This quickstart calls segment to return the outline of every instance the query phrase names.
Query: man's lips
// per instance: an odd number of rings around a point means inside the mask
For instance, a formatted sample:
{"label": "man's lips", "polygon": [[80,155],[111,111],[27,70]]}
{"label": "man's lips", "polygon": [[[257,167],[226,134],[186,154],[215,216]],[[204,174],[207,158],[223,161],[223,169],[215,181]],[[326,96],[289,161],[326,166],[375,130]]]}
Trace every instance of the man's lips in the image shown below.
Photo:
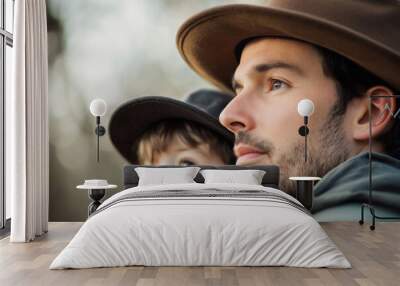
{"label": "man's lips", "polygon": [[238,160],[243,161],[251,160],[265,154],[267,153],[251,146],[242,144],[241,144],[234,146],[234,153]]}

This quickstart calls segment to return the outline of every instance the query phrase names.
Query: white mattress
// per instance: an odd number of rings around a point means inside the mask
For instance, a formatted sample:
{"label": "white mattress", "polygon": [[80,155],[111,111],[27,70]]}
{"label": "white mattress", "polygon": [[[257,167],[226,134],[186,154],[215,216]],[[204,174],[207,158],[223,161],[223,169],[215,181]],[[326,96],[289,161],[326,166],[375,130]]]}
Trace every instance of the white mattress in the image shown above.
{"label": "white mattress", "polygon": [[[116,194],[104,202],[99,208],[99,212],[87,220],[72,240],[50,265],[50,269],[103,267],[135,265],[156,266],[278,266],[350,268],[350,264],[316,221],[311,216],[290,202],[300,205],[294,198],[276,189],[251,185],[213,184],[181,184],[175,185],[135,187]],[[282,199],[267,199],[250,197],[202,197],[180,196],[159,198],[121,199],[138,192],[153,191],[164,192],[170,190],[187,190],[205,192],[213,190],[224,191],[257,190],[276,195]]]}

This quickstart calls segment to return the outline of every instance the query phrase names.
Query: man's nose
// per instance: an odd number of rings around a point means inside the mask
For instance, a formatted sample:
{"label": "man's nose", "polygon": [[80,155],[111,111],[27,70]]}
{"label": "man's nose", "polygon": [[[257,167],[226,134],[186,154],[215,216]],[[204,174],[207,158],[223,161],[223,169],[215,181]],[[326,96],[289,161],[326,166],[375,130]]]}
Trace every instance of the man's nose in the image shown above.
{"label": "man's nose", "polygon": [[232,100],[225,108],[220,115],[219,118],[220,123],[232,132],[236,134],[240,131],[246,131],[251,130],[254,126],[254,119],[251,113],[255,114],[253,109],[252,111],[250,99],[244,95],[238,95],[232,99]]}

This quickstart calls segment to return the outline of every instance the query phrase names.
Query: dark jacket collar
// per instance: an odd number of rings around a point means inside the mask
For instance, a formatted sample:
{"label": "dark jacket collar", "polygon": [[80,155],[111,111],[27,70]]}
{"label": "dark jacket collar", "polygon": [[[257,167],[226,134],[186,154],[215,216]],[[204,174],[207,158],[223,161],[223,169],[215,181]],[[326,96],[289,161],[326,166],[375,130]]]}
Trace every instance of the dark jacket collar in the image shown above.
{"label": "dark jacket collar", "polygon": [[[339,165],[326,174],[315,186],[314,191],[315,196],[312,212],[317,212],[330,207],[353,202],[368,202],[369,188],[369,152],[355,156]],[[372,183],[373,189],[372,198],[375,205],[400,210],[400,160],[385,154],[379,153],[372,153]]]}

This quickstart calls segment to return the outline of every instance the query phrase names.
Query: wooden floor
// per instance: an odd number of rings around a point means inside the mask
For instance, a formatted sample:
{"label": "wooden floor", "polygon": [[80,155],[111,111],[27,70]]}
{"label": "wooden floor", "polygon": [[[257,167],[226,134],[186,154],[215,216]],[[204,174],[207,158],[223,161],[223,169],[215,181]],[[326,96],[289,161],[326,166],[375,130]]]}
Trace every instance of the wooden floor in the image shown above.
{"label": "wooden floor", "polygon": [[257,286],[266,285],[361,285],[382,285],[386,286],[395,285],[400,285],[400,222],[387,223],[379,223],[375,231],[370,231],[367,225],[361,226],[356,223],[322,223],[323,227],[349,260],[354,268],[348,270],[334,269],[313,269],[282,267],[131,267],[76,270],[48,270],[49,264],[79,229],[82,223],[50,223],[48,234],[31,243],[11,244],[7,238],[0,241],[0,286],[14,285],[66,285],[70,286],[81,285],[138,285],[142,286],[163,285],[171,286],[186,285],[253,285]]}

